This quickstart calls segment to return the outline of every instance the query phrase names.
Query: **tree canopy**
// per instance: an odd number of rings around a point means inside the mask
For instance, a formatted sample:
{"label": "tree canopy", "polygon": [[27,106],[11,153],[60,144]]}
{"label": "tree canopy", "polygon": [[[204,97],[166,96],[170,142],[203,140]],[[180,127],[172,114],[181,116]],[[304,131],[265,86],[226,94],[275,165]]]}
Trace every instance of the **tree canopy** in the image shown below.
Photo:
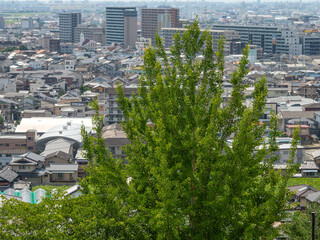
{"label": "tree canopy", "polygon": [[[122,86],[117,86],[118,101],[125,120],[121,125],[131,143],[124,148],[127,160],[115,159],[107,149],[102,134],[103,117],[99,115],[97,101],[93,105],[97,113],[93,120],[96,136],[91,135],[82,128],[82,134],[88,162],[87,176],[81,183],[84,194],[76,199],[60,198],[47,199],[36,206],[28,206],[33,216],[29,216],[20,203],[16,203],[0,208],[1,224],[0,236],[20,236],[22,230],[29,239],[50,239],[55,235],[67,239],[81,238],[98,239],[260,239],[272,239],[276,234],[276,229],[272,228],[272,223],[282,219],[285,207],[286,182],[296,168],[290,166],[294,158],[298,132],[295,132],[287,174],[283,175],[273,170],[273,164],[277,159],[276,154],[277,120],[274,114],[271,120],[269,140],[265,140],[266,126],[259,124],[259,118],[264,113],[267,93],[266,79],[262,78],[256,82],[251,106],[245,105],[244,91],[246,87],[241,81],[247,72],[246,68],[249,48],[244,49],[242,58],[237,69],[232,75],[230,81],[233,86],[230,98],[226,99],[222,86],[224,70],[223,40],[216,44],[207,30],[201,33],[197,20],[188,30],[174,36],[174,44],[168,56],[160,38],[156,36],[156,47],[147,48],[144,57],[144,69],[137,95],[126,99]],[[214,52],[215,46],[219,46],[218,51]],[[48,228],[41,230],[47,223]],[[31,224],[38,221],[36,225]]]}

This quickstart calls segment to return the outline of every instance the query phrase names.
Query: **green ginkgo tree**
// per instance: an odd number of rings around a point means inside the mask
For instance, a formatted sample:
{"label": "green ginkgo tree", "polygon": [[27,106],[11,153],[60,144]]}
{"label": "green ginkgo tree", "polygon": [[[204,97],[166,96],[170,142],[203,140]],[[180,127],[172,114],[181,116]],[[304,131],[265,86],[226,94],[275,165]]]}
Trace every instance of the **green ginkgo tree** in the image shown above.
{"label": "green ginkgo tree", "polygon": [[208,31],[201,31],[196,20],[187,30],[176,34],[170,52],[165,51],[161,38],[157,35],[154,47],[150,47],[145,51],[143,71],[137,93],[130,98],[126,98],[120,84],[117,88],[118,94],[118,102],[124,118],[121,126],[130,142],[123,150],[127,154],[127,159],[114,159],[106,147],[102,131],[103,116],[99,116],[99,109],[97,101],[92,104],[97,113],[93,119],[95,135],[91,135],[82,128],[83,146],[88,163],[87,176],[81,183],[83,194],[77,198],[55,197],[45,200],[37,205],[27,207],[14,201],[6,203],[0,209],[0,238],[41,239],[61,239],[231,239],[273,239],[277,234],[277,230],[272,227],[273,222],[282,220],[286,204],[286,187],[288,179],[296,169],[293,162],[298,141],[298,130],[294,135],[291,152],[286,173],[282,175],[272,168],[277,159],[277,120],[274,114],[270,120],[269,132],[266,136],[266,124],[260,124],[259,119],[264,112],[268,91],[265,77],[256,81],[251,105],[246,105],[244,93],[246,86],[242,81],[247,72],[249,48],[243,49],[243,57],[237,68],[231,76],[232,91],[230,96],[226,96],[223,88],[224,68],[224,40],[216,44]]}

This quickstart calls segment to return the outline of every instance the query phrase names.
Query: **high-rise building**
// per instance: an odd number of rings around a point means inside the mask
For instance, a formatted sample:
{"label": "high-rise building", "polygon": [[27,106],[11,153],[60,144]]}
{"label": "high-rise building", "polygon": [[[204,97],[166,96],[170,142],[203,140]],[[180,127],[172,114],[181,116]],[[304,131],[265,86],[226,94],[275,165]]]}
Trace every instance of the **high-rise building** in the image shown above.
{"label": "high-rise building", "polygon": [[[219,48],[218,42],[222,37],[225,39],[224,44],[224,53],[225,55],[234,54],[241,54],[243,49],[246,45],[240,40],[240,36],[236,31],[230,30],[208,30],[209,34],[212,36],[213,40],[213,47],[214,51],[218,51],[218,46]],[[177,33],[179,33],[183,35],[187,30],[187,28],[162,28],[160,35],[162,37],[164,46],[166,48],[170,48],[174,43],[173,36]],[[201,32],[205,31],[205,29],[200,29]]]}
{"label": "high-rise building", "polygon": [[303,51],[302,54],[307,55],[320,55],[320,38],[318,35],[314,34],[307,34],[309,35],[305,35],[301,37],[300,38],[300,42],[301,42],[303,47]]}
{"label": "high-rise building", "polygon": [[59,16],[59,34],[60,42],[65,43],[70,43],[75,42],[74,34],[74,30],[77,26],[77,25],[81,23],[81,13],[60,13]]}
{"label": "high-rise building", "polygon": [[238,32],[241,38],[241,41],[247,44],[249,43],[263,48],[264,53],[271,54],[278,54],[301,55],[302,53],[302,45],[299,41],[299,38],[294,30],[287,28],[279,28],[275,26],[247,25],[223,25],[225,24],[218,25],[214,24],[211,29],[222,30],[234,30]]}
{"label": "high-rise building", "polygon": [[0,29],[5,29],[5,25],[4,18],[2,17],[0,17]]}
{"label": "high-rise building", "polygon": [[113,43],[117,43],[121,45],[125,48],[129,46],[135,49],[135,45],[137,37],[137,12],[135,7],[106,7],[106,44],[109,45]]}
{"label": "high-rise building", "polygon": [[152,38],[152,42],[153,46],[155,42],[155,36],[156,32],[160,32],[162,28],[180,28],[179,13],[179,9],[173,8],[144,8],[142,9],[141,10],[141,36],[145,38]]}
{"label": "high-rise building", "polygon": [[30,16],[29,18],[22,18],[21,21],[21,28],[24,29],[32,29],[33,27],[33,20]]}

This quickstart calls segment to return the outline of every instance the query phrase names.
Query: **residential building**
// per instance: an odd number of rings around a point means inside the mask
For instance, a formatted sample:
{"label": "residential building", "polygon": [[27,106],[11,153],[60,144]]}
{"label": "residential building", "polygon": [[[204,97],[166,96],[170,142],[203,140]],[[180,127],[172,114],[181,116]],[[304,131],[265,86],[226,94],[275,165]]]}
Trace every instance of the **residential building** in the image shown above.
{"label": "residential building", "polygon": [[40,46],[44,49],[51,52],[60,52],[60,40],[58,39],[52,39],[51,36],[43,36],[39,41]]}
{"label": "residential building", "polygon": [[34,184],[38,184],[49,183],[50,181],[50,172],[46,171],[44,163],[45,159],[45,157],[39,155],[34,153],[28,152],[28,153],[18,156],[13,157],[11,163],[10,161],[9,165],[12,169],[14,171],[23,179],[31,182]]}
{"label": "residential building", "polygon": [[156,33],[161,31],[161,29],[166,28],[179,28],[181,27],[179,19],[179,9],[175,8],[142,8],[141,11],[141,37],[147,38],[151,38],[152,40],[152,45],[156,44],[155,43],[155,35]]}
{"label": "residential building", "polygon": [[50,39],[49,42],[49,51],[51,52],[55,52],[60,53],[60,48],[61,50],[60,45],[60,40],[58,39]]}
{"label": "residential building", "polygon": [[59,38],[61,43],[71,43],[75,42],[74,34],[74,30],[81,22],[81,13],[60,13],[59,16]]}
{"label": "residential building", "polygon": [[9,188],[13,188],[14,183],[18,181],[18,179],[19,175],[15,172],[8,166],[7,166],[2,170],[0,172],[0,191],[4,192],[3,191]]}
{"label": "residential building", "polygon": [[0,101],[0,112],[3,117],[5,121],[9,121],[10,122],[16,119],[16,115],[17,111],[18,103],[15,102],[11,100],[3,98],[1,98]]}
{"label": "residential building", "polygon": [[299,38],[294,30],[287,28],[281,28],[268,26],[254,25],[226,25],[222,24],[220,25],[214,24],[211,29],[222,30],[234,30],[238,32],[241,38],[241,41],[248,44],[256,45],[263,48],[264,53],[271,54],[279,54],[283,53],[288,54],[293,56],[302,54],[302,45],[299,41]]}
{"label": "residential building", "polygon": [[303,106],[304,111],[309,111],[307,112],[314,111],[319,112],[320,110],[320,103],[313,103]]}
{"label": "residential building", "polygon": [[143,50],[148,47],[151,46],[152,42],[152,39],[150,38],[146,38],[140,37],[136,43],[136,49],[140,52],[138,53],[142,54]]}
{"label": "residential building", "polygon": [[115,43],[120,45],[126,48],[130,46],[131,48],[135,48],[135,45],[137,37],[137,12],[135,7],[106,7],[106,44],[109,45]]}
{"label": "residential building", "polygon": [[[225,55],[234,54],[238,54],[242,53],[242,50],[245,45],[241,42],[240,37],[240,36],[236,31],[232,30],[208,30],[209,34],[211,35],[213,39],[213,43],[214,51],[218,51],[218,43],[217,43],[223,36],[225,39],[225,44],[224,51]],[[162,28],[161,32],[160,34],[163,39],[164,47],[166,48],[170,48],[174,44],[173,40],[173,36],[178,32],[182,33],[188,30],[185,28]],[[201,29],[201,32],[205,31],[205,29]]]}
{"label": "residential building", "polygon": [[41,117],[52,117],[52,113],[49,111],[45,109],[41,109],[37,110],[25,110],[21,112],[21,117],[24,118]]}
{"label": "residential building", "polygon": [[22,18],[21,21],[21,28],[24,29],[33,29],[33,21],[32,17],[28,17],[30,18]]}
{"label": "residential building", "polygon": [[83,34],[84,38],[85,39],[94,40],[92,41],[98,42],[102,44],[105,44],[105,29],[101,27],[99,27],[92,25],[79,24],[74,30],[74,36],[75,40],[74,41],[75,43],[79,43],[80,41],[80,37],[81,33]]}
{"label": "residential building", "polygon": [[288,187],[288,190],[293,193],[292,196],[292,202],[295,202],[300,204],[296,205],[295,210],[303,210],[307,207],[308,201],[308,196],[312,194],[319,193],[319,191],[313,187],[305,184],[300,184],[302,185],[297,185]]}
{"label": "residential building", "polygon": [[314,99],[319,97],[318,90],[317,92],[318,87],[312,84],[306,84],[298,88],[297,93],[298,91],[298,95],[304,97]]}
{"label": "residential building", "polygon": [[77,153],[74,159],[74,163],[78,165],[78,177],[82,179],[86,176],[86,172],[85,169],[88,163],[87,159],[85,157],[85,151],[81,149],[78,149]]}
{"label": "residential building", "polygon": [[0,136],[0,168],[3,166],[7,165],[11,160],[12,156],[23,154],[29,152],[34,152],[36,148],[36,143],[38,136],[36,131],[32,130],[28,130],[26,133],[22,134],[5,134]]}
{"label": "residential building", "polygon": [[122,148],[128,144],[129,144],[129,141],[127,137],[125,132],[121,129],[121,125],[116,123],[115,124],[109,125],[105,127],[102,129],[103,133],[102,136],[105,140],[105,144],[108,149],[113,156],[113,157],[121,159],[125,159],[126,157],[125,153],[124,153]]}
{"label": "residential building", "polygon": [[296,124],[298,121],[299,123],[297,124],[308,124],[308,121],[311,120],[311,121],[314,120],[314,115],[315,111],[303,111],[299,110],[301,111],[280,111],[278,116],[278,129],[281,131],[286,131],[285,126],[289,124]]}
{"label": "residential building", "polygon": [[[71,43],[60,43],[60,53],[63,54],[71,54],[73,53],[73,49],[75,48],[74,44]],[[61,42],[61,38],[60,41]]]}
{"label": "residential building", "polygon": [[311,144],[312,144],[312,140],[311,138],[309,128],[311,127],[308,125],[300,124],[294,125],[296,124],[289,124],[291,125],[286,125],[286,133],[287,133],[289,137],[293,137],[293,136],[295,129],[299,128],[299,132],[300,140],[302,145]]}
{"label": "residential building", "polygon": [[320,55],[320,37],[317,35],[313,34],[311,35],[307,35],[300,37],[300,40],[302,44],[302,54],[307,55]]}

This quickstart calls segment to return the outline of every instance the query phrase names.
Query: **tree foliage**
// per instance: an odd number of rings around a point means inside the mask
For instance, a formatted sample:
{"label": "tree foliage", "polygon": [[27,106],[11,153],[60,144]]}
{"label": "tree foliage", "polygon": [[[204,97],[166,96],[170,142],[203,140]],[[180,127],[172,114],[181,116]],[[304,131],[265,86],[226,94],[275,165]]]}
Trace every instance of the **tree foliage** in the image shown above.
{"label": "tree foliage", "polygon": [[[97,100],[93,105],[97,115],[93,118],[95,137],[82,129],[83,142],[89,164],[86,177],[81,183],[84,194],[76,199],[57,198],[45,201],[35,206],[28,205],[33,216],[26,217],[24,208],[16,211],[20,204],[0,209],[2,231],[3,237],[20,236],[24,233],[31,238],[51,239],[55,234],[64,239],[78,238],[101,239],[263,239],[271,238],[277,233],[270,224],[282,218],[285,207],[285,197],[287,180],[295,169],[291,165],[295,156],[298,132],[295,133],[287,174],[283,176],[274,170],[272,165],[277,159],[275,152],[277,148],[276,139],[278,135],[276,117],[272,116],[268,143],[264,137],[266,126],[259,124],[259,118],[265,109],[267,89],[265,77],[255,83],[254,97],[251,106],[245,106],[244,91],[246,87],[241,81],[247,72],[246,68],[249,49],[245,48],[237,70],[233,73],[230,81],[233,86],[231,98],[225,101],[222,83],[224,72],[223,40],[220,41],[218,52],[214,52],[214,44],[211,35],[206,31],[201,33],[197,21],[185,33],[175,35],[170,57],[164,50],[161,39],[157,35],[155,48],[148,48],[144,55],[144,72],[138,90],[138,94],[129,99],[125,97],[122,87],[118,86],[118,101],[125,119],[122,126],[130,142],[124,150],[127,155],[128,164],[124,164],[123,160],[114,158],[106,148],[102,132],[103,117],[99,115]],[[41,230],[38,224],[48,224],[47,230]],[[35,225],[30,225],[35,219],[42,220]]]}
{"label": "tree foliage", "polygon": [[305,212],[296,211],[288,220],[283,226],[283,231],[285,235],[290,240],[311,240],[312,238],[312,220],[311,213],[314,212],[316,213],[315,222],[315,235],[316,239],[320,239],[320,210],[318,204],[314,204],[316,205],[310,204]]}

